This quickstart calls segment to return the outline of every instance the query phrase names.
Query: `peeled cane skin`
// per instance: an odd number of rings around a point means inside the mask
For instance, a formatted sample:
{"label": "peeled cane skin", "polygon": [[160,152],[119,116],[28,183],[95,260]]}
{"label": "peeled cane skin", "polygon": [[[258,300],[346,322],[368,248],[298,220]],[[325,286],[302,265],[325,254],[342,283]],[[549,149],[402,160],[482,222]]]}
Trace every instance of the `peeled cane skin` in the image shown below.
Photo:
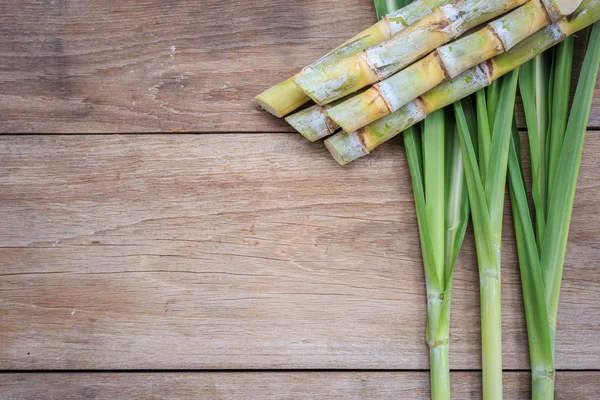
{"label": "peeled cane skin", "polygon": [[346,58],[389,38],[394,34],[399,32],[411,24],[419,20],[441,5],[448,3],[452,0],[418,0],[399,10],[390,14],[380,21],[352,38],[300,72],[293,77],[272,87],[255,97],[255,102],[267,111],[277,117],[284,117],[310,100],[310,99],[299,87],[294,84],[293,79],[300,76],[314,68],[323,66]]}
{"label": "peeled cane skin", "polygon": [[345,60],[311,69],[310,72],[294,78],[294,82],[318,104],[326,104],[351,94],[362,88],[382,80],[401,70],[436,48],[450,41],[464,32],[494,18],[527,2],[529,0],[503,0],[499,1],[479,0],[458,0],[442,6],[412,25],[385,41]]}
{"label": "peeled cane skin", "polygon": [[[353,131],[394,112],[407,103],[430,90],[444,81],[455,77],[464,71],[484,61],[504,52],[537,31],[553,22],[551,15],[546,10],[550,9],[539,0],[531,0],[526,4],[497,20],[491,22],[484,28],[453,43],[441,47],[423,59],[391,77],[375,85],[368,91],[330,109],[327,113],[333,121],[347,131]],[[374,92],[378,92],[389,107],[387,114],[383,115],[377,104],[365,102],[361,97],[374,97]]]}
{"label": "peeled cane skin", "polygon": [[[457,77],[438,86],[394,113],[354,132],[339,132],[325,141],[328,148],[336,160],[343,159],[343,165],[367,154],[375,148],[421,120],[428,114],[464,98],[489,85],[497,79],[562,41],[565,37],[573,34],[600,20],[600,0],[584,0],[576,11],[568,17],[562,19],[555,24],[542,29],[517,45],[512,49],[465,72]],[[369,143],[362,150],[362,156],[355,152],[351,154],[343,152],[350,137],[358,137],[361,143]],[[423,111],[423,115],[416,115],[407,111],[408,107],[416,110],[417,106]]]}

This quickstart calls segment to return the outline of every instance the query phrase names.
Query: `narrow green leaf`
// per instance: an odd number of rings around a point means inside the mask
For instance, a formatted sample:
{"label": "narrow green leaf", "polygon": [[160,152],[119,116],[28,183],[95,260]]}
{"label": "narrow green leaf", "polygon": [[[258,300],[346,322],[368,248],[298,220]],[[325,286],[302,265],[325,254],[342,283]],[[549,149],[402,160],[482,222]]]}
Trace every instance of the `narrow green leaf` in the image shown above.
{"label": "narrow green leaf", "polygon": [[546,232],[543,242],[541,263],[545,268],[545,279],[546,295],[549,305],[549,314],[551,321],[555,324],[558,307],[558,302],[571,217],[584,142],[598,70],[600,63],[600,23],[595,23],[588,46],[567,127],[554,181],[549,203]]}
{"label": "narrow green leaf", "polygon": [[546,157],[547,152],[546,135],[548,128],[548,87],[549,73],[548,68],[544,66],[548,62],[548,54],[544,53],[521,67],[519,82],[520,91],[523,102],[527,124],[527,130],[529,138],[532,176],[532,193],[537,216],[536,221],[537,237],[542,239],[545,229],[546,187],[547,177],[546,168],[547,164]]}
{"label": "narrow green leaf", "polygon": [[554,65],[553,93],[551,97],[552,101],[550,127],[549,133],[548,170],[548,193],[552,193],[560,155],[564,139],[568,118],[573,58],[574,42],[574,37],[567,37],[564,42],[560,43],[556,49],[556,55]]}
{"label": "narrow green leaf", "polygon": [[479,173],[479,168],[473,144],[471,138],[463,104],[461,101],[454,103],[454,107],[464,165],[464,170],[468,189],[468,193],[474,231],[476,242],[479,264],[487,263],[491,261],[495,264],[496,260],[495,251],[489,239],[491,236],[491,231],[489,223],[489,212],[484,188]]}
{"label": "narrow green leaf", "polygon": [[485,178],[487,175],[487,170],[490,158],[491,142],[491,134],[485,90],[481,90],[476,93],[477,126],[478,140],[480,175],[482,178],[482,182],[485,186]]}
{"label": "narrow green leaf", "polygon": [[419,183],[423,181],[423,175],[420,158],[420,148],[419,139],[420,133],[413,127],[406,130],[403,135],[405,148],[412,182],[414,198],[423,256],[424,265],[428,291],[442,292],[443,288],[437,274],[437,269],[435,264],[434,249],[432,238],[432,234],[425,199],[425,192],[424,185]]}
{"label": "narrow green leaf", "polygon": [[485,186],[486,198],[488,203],[490,227],[497,255],[499,255],[501,246],[502,218],[503,215],[508,157],[513,117],[519,70],[517,69],[502,77],[500,92],[493,130],[490,157],[490,161]]}
{"label": "narrow green leaf", "polygon": [[493,128],[495,121],[495,117],[496,113],[497,105],[499,99],[500,81],[496,80],[497,81],[492,82],[487,89],[487,95],[488,117],[488,121],[490,125],[490,129],[494,129]]}
{"label": "narrow green leaf", "polygon": [[547,308],[543,280],[543,276],[532,220],[530,215],[526,189],[517,151],[514,140],[511,140],[511,147],[509,157],[510,192],[514,218],[521,277],[528,333],[530,356],[532,369],[552,371],[553,367],[552,337],[549,329]]}
{"label": "narrow green leaf", "polygon": [[432,236],[434,258],[436,265],[438,278],[443,286],[445,286],[444,259],[444,234],[445,212],[444,158],[445,132],[445,114],[443,109],[435,112],[428,116],[423,123],[422,142],[426,206],[430,224],[430,229]]}

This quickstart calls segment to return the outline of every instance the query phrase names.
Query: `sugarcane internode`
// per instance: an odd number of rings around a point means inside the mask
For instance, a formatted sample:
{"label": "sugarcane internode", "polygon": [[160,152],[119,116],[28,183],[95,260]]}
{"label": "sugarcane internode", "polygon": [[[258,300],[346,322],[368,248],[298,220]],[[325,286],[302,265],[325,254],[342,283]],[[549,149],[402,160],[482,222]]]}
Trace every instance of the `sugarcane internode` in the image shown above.
{"label": "sugarcane internode", "polygon": [[267,111],[277,117],[284,117],[308,102],[310,98],[294,83],[294,79],[299,77],[315,68],[320,68],[359,53],[363,50],[388,39],[395,34],[421,19],[439,6],[450,2],[450,0],[418,0],[395,12],[390,14],[376,24],[355,36],[300,72],[294,76],[272,87],[255,97],[255,102]]}
{"label": "sugarcane internode", "polygon": [[[420,121],[425,117],[414,118],[418,115],[407,110],[422,109],[427,114],[453,103],[489,85],[497,79],[521,65],[529,61],[571,35],[591,25],[600,19],[600,2],[596,0],[586,0],[578,9],[567,18],[562,18],[556,23],[540,30],[516,45],[511,49],[466,71],[455,78],[441,84],[391,114],[373,122],[366,126],[351,133],[341,132],[334,135],[324,142],[334,158],[343,165],[368,154],[376,147],[400,133],[405,129]],[[355,136],[361,137],[360,143],[370,143],[360,152],[356,151],[346,152],[345,140],[357,143]]]}
{"label": "sugarcane internode", "polygon": [[[508,50],[540,29],[556,21],[559,15],[555,11],[558,7],[550,7],[539,0],[532,0],[508,14],[490,23],[484,28],[453,43],[442,46],[421,60],[393,76],[375,85],[367,91],[331,108],[327,113],[333,121],[346,131],[353,131],[396,111],[409,102],[448,79],[452,79],[469,68]],[[545,3],[554,4],[552,0],[544,0]]]}
{"label": "sugarcane internode", "polygon": [[394,35],[390,39],[345,59],[313,68],[306,73],[293,78],[295,83],[318,104],[326,104],[351,94],[362,88],[382,80],[401,70],[431,51],[467,31],[527,2],[529,0],[504,0],[500,1],[478,0],[459,0],[441,6],[414,24]]}

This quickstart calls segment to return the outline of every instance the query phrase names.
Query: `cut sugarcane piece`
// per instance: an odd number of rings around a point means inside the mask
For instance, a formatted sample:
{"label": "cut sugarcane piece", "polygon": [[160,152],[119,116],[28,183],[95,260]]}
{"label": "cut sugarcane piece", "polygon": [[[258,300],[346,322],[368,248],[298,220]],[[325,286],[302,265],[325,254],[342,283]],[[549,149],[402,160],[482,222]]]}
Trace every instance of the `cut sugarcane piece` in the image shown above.
{"label": "cut sugarcane piece", "polygon": [[327,106],[314,105],[306,109],[293,114],[285,118],[288,123],[308,140],[314,142],[332,134],[340,128],[327,116],[326,111]]}
{"label": "cut sugarcane piece", "polygon": [[453,43],[440,47],[423,59],[389,78],[375,85],[368,90],[328,110],[328,114],[333,121],[348,132],[354,131],[364,126],[396,111],[409,102],[448,79],[454,78],[464,71],[488,59],[504,52],[540,29],[559,19],[557,13],[547,11],[556,9],[556,0],[531,0],[531,1],[499,19],[491,22],[484,28]]}
{"label": "cut sugarcane piece", "polygon": [[399,10],[388,15],[376,24],[358,34],[297,74],[293,77],[272,87],[255,97],[255,102],[267,111],[277,117],[284,117],[310,100],[310,99],[298,86],[293,83],[293,78],[298,77],[305,73],[310,72],[312,68],[324,66],[346,58],[389,38],[430,13],[439,6],[450,2],[452,0],[418,0]]}
{"label": "cut sugarcane piece", "polygon": [[327,139],[325,143],[334,158],[342,165],[364,156],[381,144],[397,135],[409,127],[419,122],[432,112],[464,98],[489,85],[500,77],[535,57],[551,47],[562,41],[565,37],[573,34],[600,20],[600,0],[585,0],[581,5],[570,17],[561,19],[558,23],[544,28],[523,41],[509,51],[470,69],[457,77],[440,85],[406,105],[392,114],[372,123],[357,131],[347,132],[340,132]]}
{"label": "cut sugarcane piece", "polygon": [[324,106],[314,105],[291,115],[285,118],[288,123],[308,140],[314,142],[331,135],[339,129],[339,126],[333,122],[326,112],[328,109],[346,100],[345,98]]}
{"label": "cut sugarcane piece", "polygon": [[529,0],[504,0],[500,1],[480,0],[459,0],[441,6],[425,17],[383,42],[345,59],[336,62],[315,67],[309,72],[294,78],[295,83],[318,104],[326,104],[356,92],[360,89],[382,80],[399,71],[438,47],[469,30],[527,2]]}

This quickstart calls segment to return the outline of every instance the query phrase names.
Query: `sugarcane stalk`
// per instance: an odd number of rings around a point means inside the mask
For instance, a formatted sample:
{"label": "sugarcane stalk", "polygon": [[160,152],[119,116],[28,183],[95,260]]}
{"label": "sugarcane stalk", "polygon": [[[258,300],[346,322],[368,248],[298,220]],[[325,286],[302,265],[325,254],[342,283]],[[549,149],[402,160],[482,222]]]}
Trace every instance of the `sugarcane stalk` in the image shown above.
{"label": "sugarcane stalk", "polygon": [[[532,375],[532,400],[551,400],[554,396],[556,317],[565,255],[578,174],[594,89],[600,63],[600,23],[595,24],[587,50],[570,115],[568,111],[568,104],[573,42],[565,42],[555,51],[554,76],[550,87],[553,93],[549,110],[545,105],[539,106],[539,87],[534,86],[528,78],[522,84],[523,97],[529,120],[534,121],[533,127],[528,127],[528,135],[532,157],[532,171],[534,190],[535,220],[542,219],[545,224],[544,232],[534,231],[523,171],[520,162],[519,140],[518,133],[514,132],[509,164],[511,197],[527,325]],[[551,144],[545,146],[549,156],[547,165],[540,160],[535,153],[541,153],[539,135],[546,136]],[[599,9],[600,0],[587,0],[579,11],[582,16],[593,8]],[[550,129],[545,132],[537,132],[535,120],[549,119]],[[535,197],[543,188],[547,194],[547,209]],[[544,171],[547,167],[549,179],[536,182],[536,170]],[[545,186],[536,190],[535,186]]]}
{"label": "sugarcane stalk", "polygon": [[389,38],[430,13],[436,8],[452,0],[418,0],[395,12],[388,15],[376,24],[358,34],[294,76],[272,87],[255,97],[255,102],[267,111],[277,117],[284,117],[310,100],[308,96],[294,83],[294,79],[299,77],[315,68],[321,67],[342,60]]}
{"label": "sugarcane stalk", "polygon": [[317,104],[289,116],[285,118],[288,123],[303,136],[310,141],[314,142],[332,134],[339,129],[339,126],[332,121],[327,114],[326,111],[330,106],[329,105],[321,106]]}
{"label": "sugarcane stalk", "polygon": [[523,41],[507,52],[499,55],[474,67],[451,80],[445,82],[405,105],[395,112],[356,131],[347,132],[340,132],[327,139],[325,143],[334,158],[342,165],[364,156],[381,144],[390,139],[409,127],[419,122],[432,112],[455,102],[474,93],[479,90],[488,86],[502,76],[533,58],[561,41],[566,37],[592,24],[600,19],[600,2],[596,0],[586,0],[579,9],[567,18],[563,18],[558,22],[539,31]]}
{"label": "sugarcane stalk", "polygon": [[389,39],[352,56],[332,64],[314,68],[308,73],[295,78],[294,82],[318,104],[326,104],[356,92],[360,89],[385,79],[406,67],[438,47],[442,46],[463,33],[525,3],[530,0],[503,0],[499,1],[479,0],[457,0],[451,3],[443,5],[402,31],[396,34]]}
{"label": "sugarcane stalk", "polygon": [[340,128],[327,114],[327,110],[336,105],[346,100],[348,98],[344,98],[323,106],[317,104],[297,112],[286,117],[285,120],[295,129],[307,139],[312,142],[319,140],[336,132]]}
{"label": "sugarcane stalk", "polygon": [[416,63],[389,78],[382,81],[363,93],[355,96],[328,110],[329,117],[343,129],[349,132],[356,130],[396,111],[409,102],[448,79],[452,79],[468,69],[484,61],[507,51],[540,29],[557,21],[563,16],[557,5],[557,0],[532,0],[508,14],[490,23],[484,28],[453,43],[440,47]]}

